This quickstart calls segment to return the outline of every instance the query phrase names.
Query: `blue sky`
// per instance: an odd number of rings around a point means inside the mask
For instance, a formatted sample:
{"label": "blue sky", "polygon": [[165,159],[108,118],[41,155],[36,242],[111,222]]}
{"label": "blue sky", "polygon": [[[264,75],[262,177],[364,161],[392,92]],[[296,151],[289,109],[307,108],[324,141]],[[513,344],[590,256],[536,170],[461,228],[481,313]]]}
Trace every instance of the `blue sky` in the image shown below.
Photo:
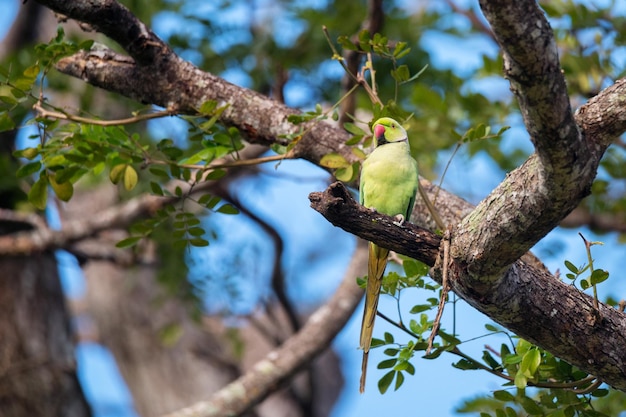
{"label": "blue sky", "polygon": [[[241,182],[237,187],[237,194],[244,203],[253,205],[255,210],[282,233],[285,240],[284,268],[289,285],[288,292],[294,301],[309,310],[323,302],[333,291],[341,279],[355,245],[353,237],[333,227],[309,207],[307,193],[324,189],[329,176],[323,171],[304,161],[288,161],[275,168],[273,164],[264,166],[262,176]],[[485,373],[456,370],[448,365],[457,359],[452,356],[444,356],[438,361],[414,360],[417,376],[406,380],[402,390],[381,395],[377,392],[376,381],[384,373],[373,368],[383,355],[376,349],[371,355],[367,393],[358,395],[361,352],[356,349],[362,311],[360,307],[345,329],[338,335],[333,346],[340,356],[346,384],[332,415],[338,417],[373,415],[452,417],[460,401],[499,388],[502,381]],[[97,416],[132,416],[131,400],[109,352],[98,344],[84,343],[77,348],[78,371],[87,396],[95,407]],[[504,175],[490,159],[479,155],[470,159],[462,153],[454,159],[443,186],[476,203],[503,179]],[[432,68],[465,71],[481,64],[481,54],[495,54],[494,46],[480,37],[471,37],[464,42],[427,30],[421,43],[433,55]],[[191,256],[202,265],[213,264],[227,255],[231,247],[245,241],[252,249],[249,255],[261,258],[272,255],[272,249],[263,244],[263,237],[252,222],[231,216],[221,218],[213,225],[225,232],[222,243],[209,247],[211,252],[196,250]],[[578,265],[586,262],[585,248],[575,231],[555,230],[534,248],[552,271],[563,268],[563,260],[567,259]],[[602,240],[606,245],[592,248],[596,265],[615,273],[623,269],[623,249],[616,234],[596,236],[584,228],[582,232],[589,240]],[[463,339],[470,339],[485,334],[483,325],[490,321],[461,301],[456,309],[456,329],[462,329]],[[79,297],[84,291],[84,282],[74,259],[61,252],[59,258],[65,287],[70,296]],[[470,87],[491,94],[508,94],[508,84],[501,78],[479,80]],[[174,30],[180,29],[175,16],[165,13],[154,22],[156,32],[165,37]],[[0,18],[0,38],[15,15],[18,1],[0,0],[6,7]],[[626,292],[626,282],[614,279],[601,288],[601,296]],[[512,120],[513,127],[503,141],[520,141],[527,137],[519,120]],[[228,308],[244,311],[259,295],[252,291],[236,304],[227,304]],[[468,352],[480,358],[485,341],[480,339],[465,345]],[[246,80],[241,71],[231,70],[223,76],[231,81],[246,86]],[[287,99],[298,104],[306,97],[297,87],[287,91]],[[395,310],[394,301],[383,297],[378,308],[392,315]],[[410,290],[403,299],[405,307],[426,295]],[[379,319],[374,335],[393,330],[391,326]],[[452,325],[452,307],[447,307],[442,326],[449,329]],[[247,19],[242,11],[234,7],[228,19]],[[281,21],[296,34],[299,26],[287,20]],[[218,309],[220,301],[208,299],[207,304]],[[448,158],[444,152],[441,156],[441,170]],[[269,273],[260,266],[256,277]],[[192,276],[202,276],[197,270],[191,269]],[[237,279],[246,280],[248,276],[243,275]],[[312,263],[311,258],[324,261]],[[533,150],[528,141],[528,153]],[[56,214],[50,213],[52,221]]]}

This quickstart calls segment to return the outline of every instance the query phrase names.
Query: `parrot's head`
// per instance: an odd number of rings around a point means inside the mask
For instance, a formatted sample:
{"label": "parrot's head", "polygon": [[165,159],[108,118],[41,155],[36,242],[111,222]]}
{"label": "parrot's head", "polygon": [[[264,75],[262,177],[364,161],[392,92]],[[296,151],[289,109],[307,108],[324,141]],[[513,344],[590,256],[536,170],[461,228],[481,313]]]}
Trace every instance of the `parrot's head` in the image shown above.
{"label": "parrot's head", "polygon": [[388,117],[384,117],[377,120],[373,125],[372,129],[378,145],[379,146],[389,143],[407,141],[408,139],[406,130],[394,119]]}

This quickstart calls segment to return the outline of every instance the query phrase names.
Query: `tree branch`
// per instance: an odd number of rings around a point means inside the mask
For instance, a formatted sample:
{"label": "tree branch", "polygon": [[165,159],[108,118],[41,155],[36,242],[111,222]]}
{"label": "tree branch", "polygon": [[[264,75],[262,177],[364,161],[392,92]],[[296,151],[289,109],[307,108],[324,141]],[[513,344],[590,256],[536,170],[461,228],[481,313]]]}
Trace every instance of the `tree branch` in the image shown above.
{"label": "tree branch", "polygon": [[611,232],[626,233],[626,224],[625,213],[621,211],[614,213],[610,213],[606,212],[602,213],[591,213],[588,208],[580,206],[570,213],[560,224],[561,227],[568,228],[579,228],[585,226],[589,227],[592,230],[602,232]]}
{"label": "tree branch", "polygon": [[307,365],[325,349],[351,316],[362,297],[362,291],[354,282],[354,276],[364,273],[364,267],[367,263],[367,249],[364,243],[360,242],[346,274],[341,284],[330,300],[312,315],[298,333],[289,339],[279,348],[271,352],[248,372],[216,393],[210,400],[197,403],[189,407],[170,414],[165,417],[208,417],[241,415],[265,398],[288,380],[301,369]]}
{"label": "tree branch", "polygon": [[[504,278],[486,292],[477,292],[465,287],[464,277],[457,264],[450,264],[456,271],[450,271],[456,293],[474,307],[523,338],[544,348],[559,357],[621,390],[626,390],[626,359],[619,353],[626,342],[626,315],[602,303],[596,311],[591,297],[551,276],[544,268],[519,260],[509,269]],[[362,238],[433,266],[439,255],[437,249],[441,238],[433,233],[405,222],[402,226],[393,225],[394,218],[373,212],[357,204],[344,187],[339,183],[334,183],[324,193],[312,193],[310,197],[313,207],[335,225]],[[431,276],[441,284],[440,270],[431,270]]]}
{"label": "tree branch", "polygon": [[399,253],[411,252],[414,258],[431,266],[433,265],[439,250],[441,238],[430,231],[406,222],[398,226],[394,218],[383,214],[377,213],[362,206],[358,205],[347,189],[341,183],[337,182],[330,185],[324,193],[316,192],[309,195],[311,207],[322,214],[328,221],[350,233],[355,234],[366,240],[376,242],[384,242],[383,246]]}
{"label": "tree branch", "polygon": [[[37,222],[35,230],[27,230],[0,237],[0,255],[26,255],[51,249],[64,248],[106,230],[126,227],[138,219],[154,213],[158,209],[170,204],[174,204],[180,201],[180,197],[165,197],[143,194],[112,207],[102,210],[95,215],[91,214],[64,222],[60,230],[49,229],[43,222]],[[182,181],[172,180],[163,187],[173,195],[177,186],[183,190],[183,196],[190,193],[206,192],[215,187],[215,182],[208,181],[198,184],[191,190],[190,184]],[[256,159],[265,148],[251,145],[239,151],[240,161]],[[6,228],[8,223],[18,221],[10,211],[0,211],[0,221]],[[214,162],[224,165],[230,161],[231,157],[224,157]],[[234,170],[241,167],[233,167]]]}
{"label": "tree branch", "polygon": [[149,195],[143,195],[114,207],[103,210],[96,215],[70,222],[66,222],[61,230],[55,230],[44,227],[40,227],[32,231],[26,231],[0,237],[0,253],[5,256],[13,256],[33,253],[55,248],[62,248],[72,243],[90,236],[107,229],[126,226],[136,219],[162,206],[164,201],[171,199]]}

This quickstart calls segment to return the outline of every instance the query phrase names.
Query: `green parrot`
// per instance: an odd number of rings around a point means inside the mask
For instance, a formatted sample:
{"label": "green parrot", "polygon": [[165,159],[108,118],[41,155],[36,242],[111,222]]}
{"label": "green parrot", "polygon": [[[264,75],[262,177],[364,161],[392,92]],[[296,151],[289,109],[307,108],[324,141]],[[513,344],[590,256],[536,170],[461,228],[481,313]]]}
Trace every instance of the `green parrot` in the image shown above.
{"label": "green parrot", "polygon": [[[400,224],[409,217],[412,211],[419,182],[417,164],[411,155],[406,131],[396,120],[386,117],[377,120],[372,127],[377,146],[373,152],[363,161],[360,182],[360,204],[382,214],[396,217]],[[360,339],[360,347],[363,351],[362,368],[360,383],[360,392],[364,393],[368,358],[383,276],[386,267],[389,250],[370,242],[369,247],[368,272],[365,303]]]}

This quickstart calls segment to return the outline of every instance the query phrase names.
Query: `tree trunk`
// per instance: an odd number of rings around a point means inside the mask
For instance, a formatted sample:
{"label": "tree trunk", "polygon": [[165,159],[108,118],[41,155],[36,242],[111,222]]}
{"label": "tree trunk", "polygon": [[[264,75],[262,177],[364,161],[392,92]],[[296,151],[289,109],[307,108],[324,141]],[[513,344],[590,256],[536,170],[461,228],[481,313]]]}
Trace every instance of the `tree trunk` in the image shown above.
{"label": "tree trunk", "polygon": [[0,333],[0,415],[7,417],[59,417],[77,417],[90,416],[91,412],[83,395],[76,373],[76,367],[70,321],[58,275],[55,257],[50,251],[28,256],[0,257]]}

